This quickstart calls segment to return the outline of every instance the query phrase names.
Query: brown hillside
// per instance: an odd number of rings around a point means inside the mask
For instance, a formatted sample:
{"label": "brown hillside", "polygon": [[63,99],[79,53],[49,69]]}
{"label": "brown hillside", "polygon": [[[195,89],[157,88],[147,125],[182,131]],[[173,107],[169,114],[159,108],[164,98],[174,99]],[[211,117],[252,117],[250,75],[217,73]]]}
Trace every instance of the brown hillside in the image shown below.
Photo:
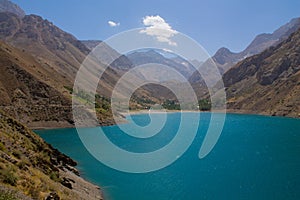
{"label": "brown hillside", "polygon": [[275,47],[270,48],[260,54],[247,58],[228,71],[224,76],[224,83],[227,88],[228,102],[229,109],[237,109],[246,112],[262,113],[263,114],[285,116],[300,117],[300,29],[287,39]]}
{"label": "brown hillside", "polygon": [[69,124],[72,118],[71,113],[71,103],[70,96],[66,91],[64,95],[62,86],[58,84],[59,78],[51,79],[51,72],[47,71],[45,68],[41,67],[39,63],[35,62],[34,58],[29,55],[1,42],[0,45],[0,61],[1,65],[0,70],[0,93],[1,97],[0,101],[0,105],[7,113],[26,124],[33,125],[37,122],[59,122]]}

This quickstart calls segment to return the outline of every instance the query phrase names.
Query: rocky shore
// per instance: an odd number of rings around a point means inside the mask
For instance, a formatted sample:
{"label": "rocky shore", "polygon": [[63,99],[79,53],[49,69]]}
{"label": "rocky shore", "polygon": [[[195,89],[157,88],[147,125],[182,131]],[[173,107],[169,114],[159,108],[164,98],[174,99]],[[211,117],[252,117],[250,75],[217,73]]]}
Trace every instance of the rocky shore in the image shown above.
{"label": "rocky shore", "polygon": [[76,168],[77,162],[55,149],[41,138],[24,125],[0,111],[0,195],[1,199],[10,199],[10,195],[15,199],[21,195],[26,196],[26,198],[18,198],[21,199],[35,199],[58,200],[62,199],[67,200],[99,200],[103,199],[101,189],[97,186],[83,179]]}

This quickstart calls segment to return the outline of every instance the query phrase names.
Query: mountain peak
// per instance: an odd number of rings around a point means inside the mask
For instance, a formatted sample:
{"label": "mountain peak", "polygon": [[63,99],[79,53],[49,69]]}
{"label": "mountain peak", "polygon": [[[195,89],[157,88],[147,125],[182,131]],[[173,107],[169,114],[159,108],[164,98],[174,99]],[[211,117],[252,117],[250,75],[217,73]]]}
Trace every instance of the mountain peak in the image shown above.
{"label": "mountain peak", "polygon": [[279,38],[283,36],[286,38],[288,38],[289,35],[294,32],[297,31],[297,30],[300,26],[300,18],[294,18],[292,19],[286,24],[282,26],[273,32],[273,36]]}
{"label": "mountain peak", "polygon": [[254,39],[246,48],[246,49],[240,52],[236,53],[231,52],[230,50],[224,47],[220,48],[215,54],[213,58],[216,64],[219,68],[222,73],[225,72],[232,67],[237,63],[242,60],[253,55],[258,54],[262,52],[272,46],[275,46],[286,39],[293,33],[297,31],[300,27],[300,18],[294,18],[287,23],[283,25],[276,30],[272,33],[264,33],[257,35]]}
{"label": "mountain peak", "polygon": [[236,54],[232,52],[227,48],[223,47],[221,48],[217,51],[213,57],[214,60],[218,63],[222,65],[227,64],[225,63],[233,62],[233,58],[232,57]]}
{"label": "mountain peak", "polygon": [[13,13],[19,17],[22,18],[25,16],[25,12],[17,5],[8,0],[0,0],[0,12],[6,12]]}
{"label": "mountain peak", "polygon": [[213,57],[216,58],[220,57],[221,56],[227,56],[235,54],[228,49],[229,48],[223,47],[221,48],[217,51]]}
{"label": "mountain peak", "polygon": [[300,26],[300,18],[294,18],[287,23],[283,25],[277,29],[272,33],[266,33],[260,34],[257,36],[255,38],[250,44],[241,54],[244,57],[246,57],[257,54],[263,51],[269,47],[271,46],[275,46],[281,42],[289,37],[293,32],[297,31]]}

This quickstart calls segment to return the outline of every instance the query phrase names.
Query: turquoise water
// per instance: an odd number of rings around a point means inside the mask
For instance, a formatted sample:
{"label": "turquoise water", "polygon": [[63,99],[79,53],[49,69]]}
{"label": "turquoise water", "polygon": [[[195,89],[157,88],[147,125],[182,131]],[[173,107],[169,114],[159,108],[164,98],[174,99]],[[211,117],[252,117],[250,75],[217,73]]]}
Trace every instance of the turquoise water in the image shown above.
{"label": "turquoise water", "polygon": [[[286,199],[300,199],[300,120],[296,119],[250,115],[227,114],[225,125],[221,137],[209,155],[202,159],[198,159],[198,153],[210,121],[210,113],[201,113],[200,124],[196,138],[188,150],[175,162],[169,166],[158,171],[141,174],[124,173],[110,168],[102,164],[90,155],[84,147],[75,129],[42,130],[36,132],[49,143],[77,161],[82,176],[101,186],[107,200],[196,200],[207,199],[211,200],[218,199],[245,200]],[[111,141],[122,148],[136,152],[146,152],[158,149],[169,143],[175,135],[180,119],[181,113],[172,113],[167,115],[167,123],[160,133],[148,139],[135,139],[125,134],[116,126],[104,127],[104,131]],[[150,121],[148,115],[134,115],[133,120],[140,125],[147,125]],[[197,113],[186,113],[190,118]],[[132,123],[122,125],[130,128]],[[188,126],[185,134],[189,134]],[[96,129],[89,129],[92,133]]]}

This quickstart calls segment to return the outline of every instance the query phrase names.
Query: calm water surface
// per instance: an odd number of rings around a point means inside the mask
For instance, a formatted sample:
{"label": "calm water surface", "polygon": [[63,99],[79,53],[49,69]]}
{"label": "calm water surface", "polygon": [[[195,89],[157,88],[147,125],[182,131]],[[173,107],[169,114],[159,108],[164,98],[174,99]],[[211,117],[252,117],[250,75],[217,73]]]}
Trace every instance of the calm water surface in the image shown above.
{"label": "calm water surface", "polygon": [[[284,200],[300,199],[300,120],[296,119],[250,115],[227,114],[225,125],[221,137],[212,152],[202,160],[198,159],[198,153],[210,121],[210,113],[201,113],[201,118],[197,135],[193,143],[183,156],[171,165],[161,170],[144,174],[133,174],[120,172],[102,164],[91,156],[84,147],[75,129],[40,130],[36,132],[49,143],[74,159],[78,162],[78,167],[83,177],[101,186],[107,200],[197,200],[206,199],[257,200],[273,199]],[[176,133],[181,117],[181,113],[169,113],[166,124],[160,133],[148,139],[141,139],[133,138],[123,133],[116,125],[103,128],[110,140],[123,149],[136,152],[148,152],[162,147],[170,142]],[[148,114],[133,116],[134,121],[140,125],[146,125],[150,122]],[[196,113],[184,113],[192,118]],[[132,122],[121,126],[131,127]],[[186,134],[189,134],[188,124]],[[95,132],[95,128],[88,131]]]}

